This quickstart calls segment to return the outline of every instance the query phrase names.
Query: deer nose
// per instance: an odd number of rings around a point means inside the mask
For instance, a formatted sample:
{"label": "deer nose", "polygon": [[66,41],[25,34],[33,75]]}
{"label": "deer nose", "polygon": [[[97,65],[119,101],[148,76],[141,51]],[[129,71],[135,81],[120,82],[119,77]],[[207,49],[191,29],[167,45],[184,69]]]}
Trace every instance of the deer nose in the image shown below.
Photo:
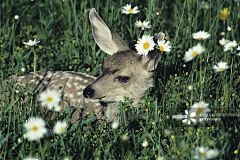
{"label": "deer nose", "polygon": [[83,94],[85,98],[91,98],[93,96],[94,92],[93,88],[92,90],[90,86],[87,87],[83,90]]}

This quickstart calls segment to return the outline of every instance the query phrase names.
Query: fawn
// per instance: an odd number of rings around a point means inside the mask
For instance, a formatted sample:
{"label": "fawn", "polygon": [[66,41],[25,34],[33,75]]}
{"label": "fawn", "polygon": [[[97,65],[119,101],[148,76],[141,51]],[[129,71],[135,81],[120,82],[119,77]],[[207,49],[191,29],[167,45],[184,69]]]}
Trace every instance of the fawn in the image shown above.
{"label": "fawn", "polygon": [[[157,66],[157,64],[160,59],[160,55],[157,50],[150,51],[147,56],[143,55],[139,55],[136,51],[131,50],[119,35],[113,30],[106,25],[93,8],[90,10],[89,17],[92,27],[92,32],[95,40],[99,47],[105,52],[111,55],[103,64],[100,70],[101,72],[99,77],[96,77],[83,73],[67,71],[40,71],[36,72],[35,81],[35,87],[33,87],[33,73],[29,73],[23,76],[18,76],[14,78],[16,85],[20,85],[24,88],[32,87],[33,91],[35,92],[37,97],[39,97],[39,93],[49,90],[57,90],[61,95],[60,107],[62,113],[68,106],[70,109],[70,121],[73,123],[86,115],[86,111],[83,112],[82,105],[86,106],[88,111],[93,114],[99,119],[101,119],[105,117],[107,122],[119,119],[119,110],[117,101],[123,100],[124,96],[131,98],[133,102],[132,106],[136,106],[145,102],[146,101],[142,98],[148,89],[153,86],[153,78],[154,70]],[[155,41],[164,39],[165,35],[163,33],[159,33],[153,37]],[[2,85],[5,86],[8,82],[6,79]]]}

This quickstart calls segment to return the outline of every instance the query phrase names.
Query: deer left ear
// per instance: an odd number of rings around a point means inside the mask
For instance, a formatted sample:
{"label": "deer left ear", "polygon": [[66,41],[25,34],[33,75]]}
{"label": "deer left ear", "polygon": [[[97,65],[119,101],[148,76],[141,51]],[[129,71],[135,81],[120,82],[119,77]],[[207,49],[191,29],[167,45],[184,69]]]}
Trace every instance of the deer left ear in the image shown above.
{"label": "deer left ear", "polygon": [[[150,72],[156,69],[159,61],[161,57],[161,55],[158,50],[159,49],[155,49],[151,51],[150,51],[147,56],[143,55],[142,57],[141,55],[141,62],[145,69],[149,72]],[[153,37],[153,39],[155,43],[159,40],[164,40],[165,34],[161,32],[157,34]]]}

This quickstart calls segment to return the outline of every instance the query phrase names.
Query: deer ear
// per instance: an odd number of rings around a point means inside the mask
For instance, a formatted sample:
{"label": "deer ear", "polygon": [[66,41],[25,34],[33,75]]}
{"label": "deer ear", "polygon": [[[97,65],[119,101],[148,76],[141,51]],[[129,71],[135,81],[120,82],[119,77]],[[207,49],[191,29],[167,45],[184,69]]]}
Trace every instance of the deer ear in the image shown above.
{"label": "deer ear", "polygon": [[161,32],[159,33],[155,35],[154,35],[153,39],[155,43],[159,40],[160,41],[164,40],[165,36],[165,34]]}
{"label": "deer ear", "polygon": [[106,25],[96,12],[97,11],[93,8],[90,10],[89,17],[92,26],[92,30],[93,36],[96,42],[101,49],[105,52],[111,55],[117,52],[122,51],[130,50],[129,48],[122,38],[113,30]]}
{"label": "deer ear", "polygon": [[[155,49],[151,51],[150,51],[147,56],[143,55],[141,58],[141,62],[145,69],[150,72],[156,69],[159,61],[161,57],[161,55],[158,50],[159,49]],[[161,32],[157,34],[153,37],[153,39],[155,43],[159,40],[164,40],[165,34]]]}
{"label": "deer ear", "polygon": [[161,55],[157,50],[158,49],[154,49],[154,50],[149,52],[147,56],[143,55],[141,57],[141,62],[143,67],[149,72],[150,72],[156,69],[158,64],[159,59],[160,61]]}

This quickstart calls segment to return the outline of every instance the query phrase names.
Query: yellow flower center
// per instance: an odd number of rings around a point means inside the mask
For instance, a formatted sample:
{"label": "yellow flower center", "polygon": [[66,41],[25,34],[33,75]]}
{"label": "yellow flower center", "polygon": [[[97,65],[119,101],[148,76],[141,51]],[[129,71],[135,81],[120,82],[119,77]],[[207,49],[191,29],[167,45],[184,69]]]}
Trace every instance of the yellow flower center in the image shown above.
{"label": "yellow flower center", "polygon": [[159,49],[161,51],[165,50],[164,49],[163,46],[160,46]]}
{"label": "yellow flower center", "polygon": [[128,12],[133,12],[133,9],[129,9]]}
{"label": "yellow flower center", "polygon": [[47,100],[48,102],[52,102],[50,101],[54,100],[50,97],[48,97]]}
{"label": "yellow flower center", "polygon": [[60,130],[62,131],[60,132],[64,132],[65,130],[65,128],[63,126]]}
{"label": "yellow flower center", "polygon": [[145,49],[148,49],[149,47],[149,43],[147,42],[146,41],[143,45],[144,50]]}
{"label": "yellow flower center", "polygon": [[202,109],[198,109],[196,113],[198,114],[202,113]]}
{"label": "yellow flower center", "polygon": [[142,24],[142,25],[139,26],[145,27],[146,26]]}
{"label": "yellow flower center", "polygon": [[230,46],[229,49],[232,49],[232,46]]}
{"label": "yellow flower center", "polygon": [[195,57],[197,54],[197,52],[193,52],[192,55],[192,57]]}
{"label": "yellow flower center", "polygon": [[200,40],[204,40],[204,38],[202,37],[197,38]]}
{"label": "yellow flower center", "polygon": [[204,152],[200,152],[199,156],[204,157],[205,155],[205,153]]}
{"label": "yellow flower center", "polygon": [[218,70],[223,71],[224,68],[221,68]]}
{"label": "yellow flower center", "polygon": [[39,130],[38,129],[35,125],[32,129],[35,131]]}
{"label": "yellow flower center", "polygon": [[209,5],[206,3],[203,5],[207,7]]}

